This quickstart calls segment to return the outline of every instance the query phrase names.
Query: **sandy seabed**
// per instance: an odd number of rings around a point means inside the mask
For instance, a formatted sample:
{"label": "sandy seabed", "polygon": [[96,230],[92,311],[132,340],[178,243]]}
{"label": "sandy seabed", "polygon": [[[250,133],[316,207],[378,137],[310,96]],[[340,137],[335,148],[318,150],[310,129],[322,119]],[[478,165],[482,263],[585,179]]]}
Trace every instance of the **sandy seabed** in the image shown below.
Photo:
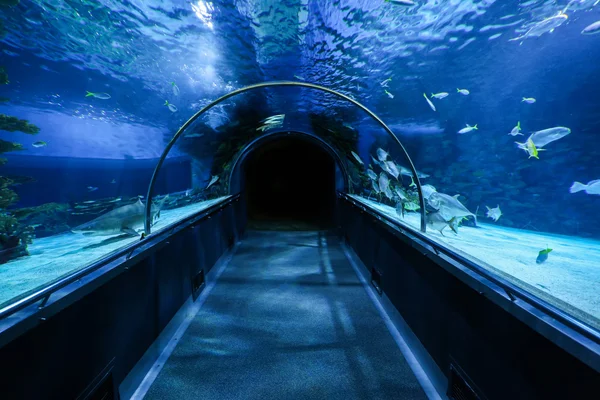
{"label": "sandy seabed", "polygon": [[[479,221],[478,228],[470,227],[460,227],[457,236],[449,229],[444,229],[444,236],[435,230],[428,228],[426,234],[429,238],[526,290],[600,330],[600,241],[503,227]],[[397,215],[394,208],[376,202],[357,195],[350,195],[354,199],[384,214],[410,229],[420,230],[420,213],[407,213],[404,218]],[[540,250],[547,247],[553,249],[545,263],[537,264],[536,259]]]}
{"label": "sandy seabed", "polygon": [[[0,266],[0,304],[4,304],[12,299],[23,296],[56,280],[80,269],[131,243],[139,240],[139,236],[131,236],[116,240],[108,236],[101,236],[93,237],[67,232],[59,235],[37,239],[28,247],[30,256],[20,258],[9,262]],[[154,233],[178,221],[201,211],[229,197],[225,196],[174,209],[161,211],[160,217],[152,228]]]}

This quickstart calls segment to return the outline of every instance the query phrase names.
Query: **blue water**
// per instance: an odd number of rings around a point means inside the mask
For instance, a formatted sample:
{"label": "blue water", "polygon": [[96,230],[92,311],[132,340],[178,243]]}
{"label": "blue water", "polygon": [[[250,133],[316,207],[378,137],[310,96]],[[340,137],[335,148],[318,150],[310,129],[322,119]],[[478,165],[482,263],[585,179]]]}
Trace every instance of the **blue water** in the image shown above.
{"label": "blue water", "polygon": [[[600,85],[600,35],[581,35],[582,29],[600,19],[600,7],[595,0],[447,0],[417,0],[415,7],[404,7],[377,0],[351,1],[148,1],[23,1],[18,6],[1,8],[3,29],[1,66],[8,72],[10,84],[0,86],[0,96],[11,100],[0,104],[0,112],[27,120],[41,128],[35,137],[19,132],[2,132],[2,139],[24,144],[25,150],[9,153],[10,174],[35,175],[38,181],[11,188],[22,198],[9,209],[55,202],[70,203],[144,194],[151,169],[145,167],[157,158],[174,132],[201,107],[230,91],[254,83],[273,80],[305,81],[329,87],[358,100],[378,114],[402,141],[418,170],[431,176],[421,181],[448,195],[460,194],[459,200],[482,221],[502,227],[595,240],[600,239],[600,195],[568,192],[574,181],[587,182],[600,178],[600,98],[596,95]],[[353,175],[352,192],[370,197],[371,185],[348,151],[354,150],[368,166],[378,147],[384,148],[399,165],[408,166],[398,146],[367,116],[346,101],[310,89],[271,88],[243,94],[218,105],[199,119],[179,142],[168,156],[173,160],[185,159],[190,166],[187,173],[163,172],[159,194],[205,187],[213,176],[221,177],[214,192],[199,201],[226,194],[227,169],[235,153],[255,135],[261,120],[275,114],[286,114],[282,128],[316,133],[337,146]],[[547,145],[535,160],[513,143],[526,140],[531,132],[559,126],[568,127],[572,133]],[[562,11],[568,15],[553,31],[510,42]],[[103,173],[85,173],[73,159],[94,159]],[[437,112],[431,109],[422,95],[448,91],[446,99],[433,99]],[[497,222],[485,217],[485,208],[500,206],[503,214]],[[121,174],[113,178],[115,161],[144,164],[133,174],[131,164],[120,164]],[[519,120],[525,136],[507,135]],[[43,160],[19,171],[28,156]],[[461,135],[456,133],[468,123],[480,129]],[[109,93],[109,100],[86,96],[86,92]],[[522,97],[535,97],[535,104],[522,103]],[[122,175],[126,185],[110,183]],[[457,88],[470,90],[468,97],[457,93]],[[31,147],[35,141],[46,141],[45,147]],[[173,113],[164,102],[177,106]],[[394,201],[381,201],[394,207]]]}

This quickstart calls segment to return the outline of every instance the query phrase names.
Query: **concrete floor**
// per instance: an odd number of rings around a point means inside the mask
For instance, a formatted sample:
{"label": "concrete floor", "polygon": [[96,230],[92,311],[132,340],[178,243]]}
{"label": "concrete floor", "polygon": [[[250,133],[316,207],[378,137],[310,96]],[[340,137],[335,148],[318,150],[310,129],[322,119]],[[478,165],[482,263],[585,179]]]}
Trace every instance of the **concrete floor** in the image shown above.
{"label": "concrete floor", "polygon": [[345,256],[338,238],[324,232],[250,231],[243,241],[147,393],[145,398],[152,399],[422,399],[427,398],[381,317]]}

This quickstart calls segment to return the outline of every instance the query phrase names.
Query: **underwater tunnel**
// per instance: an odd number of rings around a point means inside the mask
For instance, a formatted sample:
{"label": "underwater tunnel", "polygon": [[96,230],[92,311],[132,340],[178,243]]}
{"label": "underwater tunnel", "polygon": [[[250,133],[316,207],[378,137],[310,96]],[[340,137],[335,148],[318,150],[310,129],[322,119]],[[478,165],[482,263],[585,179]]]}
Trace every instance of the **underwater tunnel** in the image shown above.
{"label": "underwater tunnel", "polygon": [[[600,233],[597,222],[598,168],[593,134],[600,128],[592,100],[586,103],[586,88],[600,82],[585,66],[600,62],[600,52],[591,44],[582,51],[571,45],[580,36],[593,40],[593,2],[463,2],[397,1],[339,6],[336,2],[158,2],[98,2],[54,4],[26,1],[1,2],[3,55],[1,66],[0,144],[0,276],[0,391],[2,399],[453,399],[595,399],[600,391]],[[510,41],[499,33],[515,28],[520,35]],[[479,57],[465,59],[464,47]],[[448,93],[434,88],[459,86]],[[560,90],[547,82],[562,81]]]}

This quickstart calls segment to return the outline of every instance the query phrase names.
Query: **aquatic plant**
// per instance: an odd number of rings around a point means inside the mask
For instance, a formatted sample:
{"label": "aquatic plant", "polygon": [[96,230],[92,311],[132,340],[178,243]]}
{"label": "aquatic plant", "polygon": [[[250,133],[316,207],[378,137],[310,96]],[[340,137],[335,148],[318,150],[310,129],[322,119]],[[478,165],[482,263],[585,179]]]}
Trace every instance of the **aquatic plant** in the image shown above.
{"label": "aquatic plant", "polygon": [[0,130],[3,130],[11,132],[19,131],[28,134],[35,134],[39,133],[40,129],[35,125],[30,123],[26,120],[19,119],[13,116],[8,116],[4,114],[0,114]]}
{"label": "aquatic plant", "polygon": [[[20,223],[17,218],[7,208],[18,201],[18,195],[10,187],[24,183],[30,182],[34,179],[27,177],[0,177],[0,263],[4,263],[14,258],[28,255],[27,248],[27,244],[32,243],[34,228],[28,225]],[[17,117],[0,114],[0,130],[11,132],[19,131],[28,134],[36,134],[41,130],[35,125],[31,124],[26,120],[18,119]],[[21,144],[0,139],[0,154],[15,151],[23,150],[24,148]],[[0,67],[0,84],[8,84],[8,76],[4,68]],[[19,3],[2,1],[0,5],[14,5]],[[0,157],[0,165],[5,164],[7,159]]]}

